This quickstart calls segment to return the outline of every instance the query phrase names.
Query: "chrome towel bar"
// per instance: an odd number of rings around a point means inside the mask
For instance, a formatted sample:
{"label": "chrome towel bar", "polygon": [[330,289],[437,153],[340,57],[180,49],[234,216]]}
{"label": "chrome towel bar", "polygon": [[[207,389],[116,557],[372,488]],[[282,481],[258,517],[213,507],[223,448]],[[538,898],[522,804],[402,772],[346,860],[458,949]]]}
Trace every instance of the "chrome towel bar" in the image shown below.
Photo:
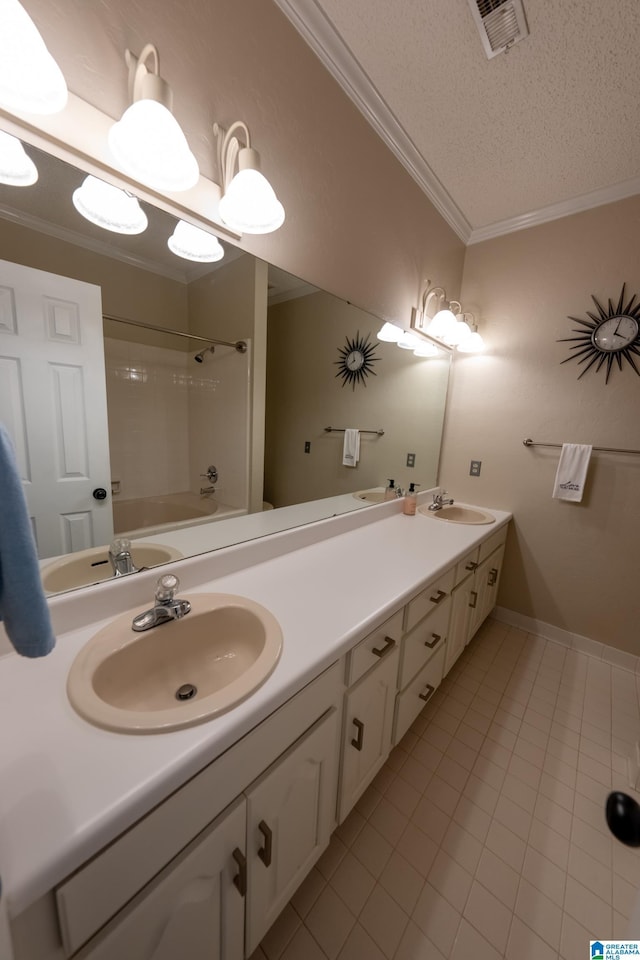
{"label": "chrome towel bar", "polygon": [[[593,452],[604,452],[636,455],[640,454],[640,450],[617,448],[612,448],[593,446]],[[560,448],[564,445],[560,443],[549,443],[534,441],[528,438],[522,441],[524,445],[528,447],[535,446],[542,446]]]}
{"label": "chrome towel bar", "polygon": [[[383,436],[385,432],[382,428],[377,430],[359,430],[360,433],[367,433],[374,434],[379,436]],[[343,432],[348,428],[337,428],[329,426],[324,428],[324,432]]]}

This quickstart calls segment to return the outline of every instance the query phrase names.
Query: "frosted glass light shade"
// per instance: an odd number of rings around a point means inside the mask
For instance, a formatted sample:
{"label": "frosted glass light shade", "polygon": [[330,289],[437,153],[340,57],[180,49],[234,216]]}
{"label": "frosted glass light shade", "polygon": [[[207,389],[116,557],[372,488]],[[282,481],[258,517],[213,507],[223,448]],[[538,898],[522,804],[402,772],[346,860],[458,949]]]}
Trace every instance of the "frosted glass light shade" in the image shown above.
{"label": "frosted glass light shade", "polygon": [[403,331],[401,338],[397,342],[397,346],[401,348],[401,349],[414,350],[419,346],[420,342],[418,338],[413,334]]}
{"label": "frosted glass light shade", "polygon": [[426,342],[420,342],[414,350],[414,355],[418,357],[434,357],[438,355],[440,351],[438,349],[435,345],[424,341]]}
{"label": "frosted glass light shade", "polygon": [[38,172],[32,160],[26,153],[20,140],[4,131],[0,131],[0,183],[15,186],[30,186],[38,180]]}
{"label": "frosted glass light shade", "polygon": [[47,48],[33,21],[17,0],[0,0],[0,99],[0,105],[9,109],[36,114],[51,114],[61,111],[66,105],[68,93],[63,75]]}
{"label": "frosted glass light shade", "polygon": [[74,191],[72,198],[76,210],[86,219],[102,228],[116,233],[132,235],[142,233],[148,225],[148,220],[137,199],[124,191],[89,174],[80,187]]}
{"label": "frosted glass light shade", "polygon": [[471,335],[471,330],[465,320],[457,320],[445,333],[443,338],[446,343],[451,346],[459,346],[467,340]]}
{"label": "frosted glass light shade", "polygon": [[431,336],[441,339],[445,339],[446,335],[452,330],[457,321],[455,316],[451,310],[447,309],[442,309],[432,319],[426,332]]}
{"label": "frosted glass light shade", "polygon": [[239,171],[233,178],[219,204],[219,213],[223,222],[232,229],[242,233],[263,234],[272,232],[281,226],[285,218],[285,211],[268,181],[258,170],[246,168]]}
{"label": "frosted glass light shade", "polygon": [[179,219],[172,235],[167,242],[170,250],[175,254],[185,259],[197,262],[215,262],[221,260],[224,255],[224,249],[216,237],[197,227]]}
{"label": "frosted glass light shade", "polygon": [[397,343],[405,332],[399,327],[397,325],[386,321],[376,335],[378,339],[384,342],[390,342]]}
{"label": "frosted glass light shade", "polygon": [[198,164],[177,121],[166,107],[157,101],[149,99],[141,99],[134,102],[124,113],[121,119],[112,126],[108,133],[108,145],[119,166],[134,179],[158,191],[180,192],[191,188],[197,183],[199,176]]}
{"label": "frosted glass light shade", "polygon": [[485,345],[481,335],[477,332],[472,332],[470,336],[462,343],[458,347],[458,352],[465,353],[480,353],[484,351]]}

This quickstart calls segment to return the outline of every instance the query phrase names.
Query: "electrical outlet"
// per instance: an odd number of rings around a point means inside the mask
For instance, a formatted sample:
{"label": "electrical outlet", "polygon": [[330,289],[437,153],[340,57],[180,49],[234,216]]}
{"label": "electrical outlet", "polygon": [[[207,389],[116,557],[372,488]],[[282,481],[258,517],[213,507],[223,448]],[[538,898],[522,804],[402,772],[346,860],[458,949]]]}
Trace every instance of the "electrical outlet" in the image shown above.
{"label": "electrical outlet", "polygon": [[310,453],[311,445],[310,441],[305,441],[304,447],[304,451],[306,454]]}
{"label": "electrical outlet", "polygon": [[470,464],[470,468],[469,475],[477,477],[480,476],[481,470],[481,466],[482,462],[478,460],[471,460]]}
{"label": "electrical outlet", "polygon": [[407,455],[406,462],[406,466],[411,468],[415,467],[415,457],[416,457],[415,453],[408,453]]}

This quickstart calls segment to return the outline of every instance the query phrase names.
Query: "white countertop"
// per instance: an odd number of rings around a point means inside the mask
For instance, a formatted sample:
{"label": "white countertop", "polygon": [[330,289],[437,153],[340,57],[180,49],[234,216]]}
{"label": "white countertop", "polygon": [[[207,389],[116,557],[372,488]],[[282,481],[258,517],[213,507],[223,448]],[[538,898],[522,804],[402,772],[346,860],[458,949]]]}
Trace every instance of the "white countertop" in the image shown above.
{"label": "white countertop", "polygon": [[508,521],[511,514],[488,507],[496,518],[495,524],[480,526],[445,523],[423,515],[403,516],[400,502],[392,502],[247,544],[174,564],[183,584],[180,595],[199,592],[237,593],[260,602],[278,618],[284,634],[283,654],[273,674],[247,701],[212,721],[179,731],[152,735],[119,734],[93,727],[74,712],[66,696],[66,680],[73,658],[97,630],[129,608],[138,612],[147,605],[158,572],[142,573],[121,583],[102,584],[50,601],[58,638],[55,650],[42,660],[28,660],[12,654],[0,659],[0,874],[11,914],[18,914],[276,709],[445,569]]}

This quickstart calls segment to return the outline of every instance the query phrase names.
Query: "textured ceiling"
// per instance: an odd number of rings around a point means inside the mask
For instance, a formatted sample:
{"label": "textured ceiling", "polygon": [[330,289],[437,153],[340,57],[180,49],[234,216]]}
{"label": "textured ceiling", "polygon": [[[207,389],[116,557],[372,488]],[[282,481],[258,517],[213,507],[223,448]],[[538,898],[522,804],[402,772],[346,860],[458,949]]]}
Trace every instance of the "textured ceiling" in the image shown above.
{"label": "textured ceiling", "polygon": [[[508,53],[487,61],[467,0],[348,0],[298,0],[279,4],[296,24],[296,17],[324,25],[319,45],[328,50],[335,63],[350,53],[369,80],[369,103],[382,105],[417,152],[450,208],[454,219],[466,221],[468,235],[498,223],[531,214],[568,201],[580,209],[611,198],[601,193],[616,184],[620,195],[640,192],[640,72],[636,66],[640,43],[640,5],[633,0],[523,0],[531,34]],[[332,26],[339,39],[334,45]]]}

